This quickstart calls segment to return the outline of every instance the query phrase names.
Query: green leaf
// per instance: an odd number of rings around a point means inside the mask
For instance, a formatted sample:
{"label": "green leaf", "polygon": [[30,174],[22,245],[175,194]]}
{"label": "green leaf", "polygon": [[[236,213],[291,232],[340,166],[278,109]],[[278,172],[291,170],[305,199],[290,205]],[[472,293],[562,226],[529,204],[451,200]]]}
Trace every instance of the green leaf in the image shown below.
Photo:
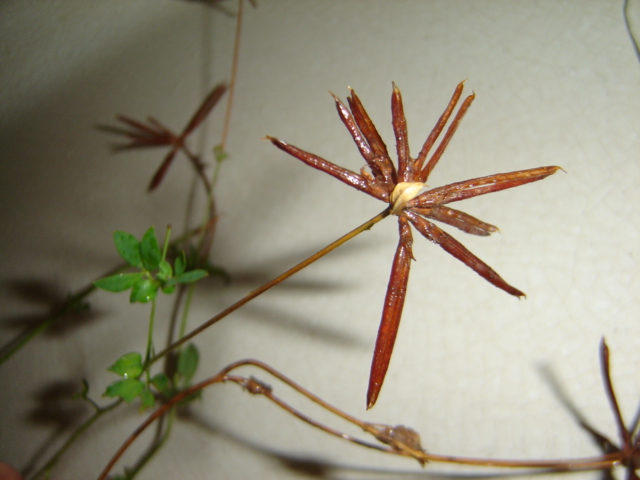
{"label": "green leaf", "polygon": [[204,277],[208,276],[207,271],[201,269],[197,269],[187,272],[186,272],[176,276],[175,279],[178,283],[192,283],[199,280]]}
{"label": "green leaf", "polygon": [[179,255],[176,259],[174,263],[174,270],[176,275],[178,275],[182,274],[185,270],[186,263],[186,259],[185,252],[181,251]]}
{"label": "green leaf", "polygon": [[129,289],[141,279],[143,275],[142,273],[122,273],[100,279],[94,282],[95,286],[102,289],[113,292],[121,292]]}
{"label": "green leaf", "polygon": [[141,393],[146,388],[143,382],[137,379],[131,378],[127,379],[119,380],[108,385],[103,396],[112,397],[121,397],[128,403]]}
{"label": "green leaf", "polygon": [[133,303],[135,302],[146,303],[154,299],[157,295],[158,285],[155,281],[150,279],[144,278],[135,283],[133,286],[130,297],[130,302]]}
{"label": "green leaf", "polygon": [[155,398],[152,392],[147,388],[146,388],[141,392],[140,393],[141,401],[142,401],[140,409],[141,412],[148,408],[153,407],[155,403]]}
{"label": "green leaf", "polygon": [[106,369],[126,378],[137,378],[143,371],[142,358],[139,352],[131,352],[121,356],[114,364]]}
{"label": "green leaf", "polygon": [[140,254],[139,242],[132,234],[121,231],[116,231],[113,236],[116,248],[121,257],[133,267],[142,267],[142,262]]}
{"label": "green leaf", "polygon": [[172,278],[170,281],[162,285],[162,291],[166,294],[170,294],[174,292],[175,290],[175,283]]}
{"label": "green leaf", "polygon": [[170,382],[168,377],[163,373],[158,373],[151,379],[151,383],[158,391],[162,393],[170,387]]}
{"label": "green leaf", "polygon": [[162,254],[155,233],[154,227],[150,227],[143,237],[140,243],[140,254],[144,267],[149,271],[153,271],[157,269],[161,260],[161,256]]}
{"label": "green leaf", "polygon": [[228,158],[228,154],[223,150],[221,145],[216,145],[213,151],[216,162],[220,163]]}
{"label": "green leaf", "polygon": [[169,279],[173,276],[173,270],[170,264],[166,260],[162,260],[159,264],[159,271],[157,275],[157,278],[163,281],[165,281]]}
{"label": "green leaf", "polygon": [[193,343],[189,343],[180,353],[178,360],[177,371],[182,377],[184,381],[184,384],[188,384],[195,373],[197,369],[199,361],[199,354],[197,348]]}

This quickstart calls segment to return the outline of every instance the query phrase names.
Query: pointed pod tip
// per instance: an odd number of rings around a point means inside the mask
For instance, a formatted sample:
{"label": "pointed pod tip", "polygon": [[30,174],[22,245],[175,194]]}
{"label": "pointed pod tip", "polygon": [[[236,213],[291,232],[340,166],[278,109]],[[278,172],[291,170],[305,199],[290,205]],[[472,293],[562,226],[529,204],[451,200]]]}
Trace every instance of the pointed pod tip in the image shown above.
{"label": "pointed pod tip", "polygon": [[369,410],[376,404],[378,396],[380,392],[381,388],[381,384],[377,382],[370,380],[369,388],[368,388],[366,400],[366,409]]}

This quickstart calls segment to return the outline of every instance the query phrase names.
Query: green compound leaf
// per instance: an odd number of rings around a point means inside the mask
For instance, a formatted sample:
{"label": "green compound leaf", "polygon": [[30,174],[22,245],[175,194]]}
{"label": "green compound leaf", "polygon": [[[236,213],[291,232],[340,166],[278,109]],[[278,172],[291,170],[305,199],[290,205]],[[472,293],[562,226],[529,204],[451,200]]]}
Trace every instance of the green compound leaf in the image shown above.
{"label": "green compound leaf", "polygon": [[185,385],[188,384],[195,373],[197,369],[199,361],[199,353],[196,347],[193,343],[189,343],[180,353],[178,360],[177,371],[182,377]]}
{"label": "green compound leaf", "polygon": [[122,273],[100,279],[94,282],[95,286],[104,290],[115,292],[121,292],[127,290],[135,285],[142,278],[143,274],[141,273]]}
{"label": "green compound leaf", "polygon": [[157,295],[158,288],[158,284],[153,280],[147,278],[143,278],[136,282],[133,286],[130,296],[130,302],[133,303],[138,302],[142,303],[146,303],[154,299]]}
{"label": "green compound leaf", "polygon": [[113,236],[115,245],[118,252],[123,259],[133,267],[142,267],[142,262],[140,254],[140,244],[136,238],[132,234],[121,231],[116,231]]}
{"label": "green compound leaf", "polygon": [[141,401],[142,401],[140,409],[141,412],[148,408],[153,407],[155,404],[155,398],[152,392],[147,388],[146,388],[140,393]]}
{"label": "green compound leaf", "polygon": [[142,358],[140,354],[136,352],[131,352],[121,356],[111,367],[110,365],[107,370],[115,373],[125,378],[137,378],[143,371]]}
{"label": "green compound leaf", "polygon": [[173,276],[173,270],[170,264],[166,260],[162,260],[159,264],[159,271],[157,275],[157,278],[163,281],[167,281],[169,279]]}
{"label": "green compound leaf", "polygon": [[216,162],[220,163],[228,158],[228,154],[224,151],[221,145],[216,145],[213,151]]}
{"label": "green compound leaf", "polygon": [[161,259],[162,254],[155,233],[154,227],[150,227],[145,234],[140,242],[140,254],[143,265],[149,272],[158,269]]}
{"label": "green compound leaf", "polygon": [[179,255],[176,259],[174,263],[174,270],[176,275],[180,275],[181,274],[185,271],[186,261],[186,256],[184,251],[181,251]]}
{"label": "green compound leaf", "polygon": [[181,283],[192,283],[199,280],[204,277],[208,276],[208,272],[204,270],[200,269],[196,269],[188,272],[183,273],[174,277],[176,282]]}
{"label": "green compound leaf", "polygon": [[145,387],[144,383],[137,379],[129,378],[114,382],[107,386],[106,390],[103,396],[112,397],[120,397],[128,403],[136,397],[141,394]]}
{"label": "green compound leaf", "polygon": [[165,373],[159,373],[153,376],[151,380],[151,384],[161,393],[165,391],[170,388],[170,383],[169,379]]}

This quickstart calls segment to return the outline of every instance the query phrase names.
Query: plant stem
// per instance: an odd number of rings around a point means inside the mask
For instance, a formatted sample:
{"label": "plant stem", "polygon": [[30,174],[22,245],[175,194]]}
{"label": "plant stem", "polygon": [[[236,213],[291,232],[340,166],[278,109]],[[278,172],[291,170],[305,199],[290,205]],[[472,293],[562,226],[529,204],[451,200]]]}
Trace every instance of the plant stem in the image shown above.
{"label": "plant stem", "polygon": [[304,260],[282,274],[254,290],[238,301],[198,327],[182,337],[157,354],[151,359],[150,363],[153,363],[175,348],[189,340],[260,295],[293,275],[303,269],[341,245],[355,237],[361,233],[371,228],[390,214],[390,208],[388,208],[327,246],[318,252]]}
{"label": "plant stem", "polygon": [[230,126],[230,121],[237,76],[237,71],[239,56],[239,51],[241,35],[241,30],[243,15],[243,0],[239,0],[239,4],[237,18],[232,65],[228,96],[226,113],[221,142],[220,141],[221,150],[225,151],[226,143]]}
{"label": "plant stem", "polygon": [[135,466],[131,469],[127,469],[126,476],[127,480],[133,480],[135,477],[142,469],[155,455],[169,438],[171,431],[175,414],[175,409],[171,409],[169,414],[166,428],[163,433],[161,432],[162,428],[160,426],[160,437],[156,437],[145,453],[139,458]]}
{"label": "plant stem", "polygon": [[172,229],[171,225],[168,225],[167,228],[165,239],[162,252],[162,257],[161,255],[162,260],[166,260],[166,257],[168,249],[170,242],[171,231]]}
{"label": "plant stem", "polygon": [[407,445],[400,441],[390,446],[370,443],[322,424],[292,407],[272,393],[272,387],[252,377],[244,377],[230,374],[231,371],[243,366],[253,366],[265,371],[322,407],[362,429],[383,443],[387,443],[381,435],[380,425],[362,421],[329,404],[268,365],[254,359],[246,359],[231,363],[215,375],[181,392],[153,412],[129,437],[121,446],[101,473],[99,480],[104,480],[113,466],[140,434],[157,419],[161,417],[181,400],[213,384],[225,382],[237,383],[251,393],[263,395],[288,412],[313,426],[338,437],[356,444],[378,450],[390,454],[414,458],[423,465],[428,462],[450,463],[485,467],[530,468],[550,470],[559,472],[585,470],[603,470],[612,468],[622,461],[622,452],[593,457],[566,459],[534,460],[486,459],[434,454]]}
{"label": "plant stem", "polygon": [[156,298],[154,297],[151,304],[151,308],[149,324],[147,346],[145,358],[145,371],[147,379],[147,384],[151,383],[150,382],[150,377],[149,368],[150,364],[149,361],[152,355],[153,347],[153,332],[155,315],[156,305]]}

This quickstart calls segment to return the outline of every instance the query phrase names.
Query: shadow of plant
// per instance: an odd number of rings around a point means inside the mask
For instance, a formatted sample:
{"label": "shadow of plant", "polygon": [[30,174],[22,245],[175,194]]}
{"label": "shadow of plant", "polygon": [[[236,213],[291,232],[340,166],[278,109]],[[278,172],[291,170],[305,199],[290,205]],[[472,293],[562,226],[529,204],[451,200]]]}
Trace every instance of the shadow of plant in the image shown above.
{"label": "shadow of plant", "polygon": [[49,436],[36,451],[27,463],[22,472],[25,477],[32,471],[50,448],[68,431],[77,426],[89,411],[88,405],[76,396],[81,389],[81,385],[76,380],[60,380],[49,384],[36,391],[33,396],[37,404],[27,415],[27,421],[32,424],[45,427],[53,430]]}

